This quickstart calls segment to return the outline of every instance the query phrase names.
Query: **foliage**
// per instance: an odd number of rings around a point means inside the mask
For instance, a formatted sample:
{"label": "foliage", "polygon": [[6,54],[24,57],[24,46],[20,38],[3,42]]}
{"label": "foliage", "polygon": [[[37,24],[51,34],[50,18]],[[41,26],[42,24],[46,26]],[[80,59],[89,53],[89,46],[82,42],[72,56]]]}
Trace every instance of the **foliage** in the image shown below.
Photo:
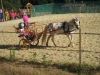
{"label": "foliage", "polygon": [[46,58],[46,55],[43,55],[43,59],[42,57],[43,61],[41,62],[45,65],[47,61],[46,60],[47,56]]}
{"label": "foliage", "polygon": [[42,64],[46,66],[46,65],[50,65],[52,62],[52,60],[47,60],[47,59],[46,55],[43,55],[42,61],[43,59]]}
{"label": "foliage", "polygon": [[10,58],[11,62],[13,60],[15,60],[15,52],[11,47],[10,50]]}
{"label": "foliage", "polygon": [[16,0],[2,0],[3,2],[4,9],[6,9],[11,10],[13,7],[14,10],[18,10],[18,7],[19,9],[22,5],[21,6],[21,1],[19,0],[14,1]]}
{"label": "foliage", "polygon": [[37,61],[36,57],[37,55],[36,51],[34,54],[33,52],[33,62],[35,63]]}
{"label": "foliage", "polygon": [[[54,3],[67,3],[75,1],[76,2],[81,1],[79,0],[2,0],[3,2],[4,9],[6,9],[11,10],[12,8],[17,11],[19,7],[20,8],[24,8],[24,6],[28,3],[30,3],[34,5],[41,4]],[[100,1],[100,0],[94,0],[96,1]],[[86,1],[90,1],[88,0],[83,0]],[[0,6],[1,8],[1,3]],[[91,1],[92,1],[93,0],[91,0]]]}
{"label": "foliage", "polygon": [[[38,61],[35,61],[35,63],[33,63],[33,61],[32,62],[33,64],[32,65],[34,65],[34,66],[37,65],[38,68],[42,66],[43,67],[43,66],[45,67],[46,65],[48,68],[50,66],[53,68],[53,67],[56,67],[57,69],[63,70],[63,71],[68,71],[72,73],[79,74],[80,73],[80,74],[85,74],[85,75],[96,75],[96,73],[100,73],[100,65],[96,66],[95,65],[90,65],[84,62],[82,63],[81,68],[79,68],[79,65],[77,63],[54,63],[54,64],[52,64],[50,63],[50,64],[48,62],[46,55],[43,55],[43,58],[42,59],[43,61],[42,61],[42,64],[38,64],[39,62]],[[7,62],[7,61],[9,62],[13,60],[11,60],[12,58],[8,61],[8,59],[5,58],[5,57],[0,57],[0,61],[2,62],[3,61],[3,62],[6,61]],[[33,59],[36,60],[36,56],[38,55],[36,53],[33,54]],[[22,64],[24,63],[25,64],[26,63],[26,64],[30,64],[30,62],[29,63],[24,61],[22,61]],[[14,75],[18,75],[17,72],[15,73],[15,70],[14,70]],[[59,73],[59,75],[62,75],[62,72]],[[10,50],[12,50],[11,48]],[[9,53],[12,54],[12,53]],[[20,64],[21,64],[21,61]],[[15,54],[15,53],[14,53]],[[12,56],[12,55],[11,55]],[[14,61],[13,61],[14,62]],[[37,63],[37,64],[36,63]],[[48,64],[49,64],[49,65]],[[17,70],[17,69],[16,69]],[[33,75],[34,75],[34,74]]]}
{"label": "foliage", "polygon": [[24,55],[22,55],[21,59],[24,60]]}

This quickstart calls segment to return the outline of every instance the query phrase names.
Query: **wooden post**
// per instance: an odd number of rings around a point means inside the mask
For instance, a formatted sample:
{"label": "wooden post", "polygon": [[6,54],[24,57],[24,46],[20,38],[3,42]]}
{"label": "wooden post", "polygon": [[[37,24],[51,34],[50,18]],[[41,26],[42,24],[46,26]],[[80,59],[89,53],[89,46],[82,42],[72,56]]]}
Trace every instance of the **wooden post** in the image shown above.
{"label": "wooden post", "polygon": [[79,29],[79,71],[80,73],[81,65],[81,29]]}
{"label": "wooden post", "polygon": [[3,21],[5,21],[4,15],[4,11],[3,4],[2,0],[1,0],[1,4],[2,10],[3,17]]}
{"label": "wooden post", "polygon": [[54,14],[54,3],[52,3],[52,14]]}

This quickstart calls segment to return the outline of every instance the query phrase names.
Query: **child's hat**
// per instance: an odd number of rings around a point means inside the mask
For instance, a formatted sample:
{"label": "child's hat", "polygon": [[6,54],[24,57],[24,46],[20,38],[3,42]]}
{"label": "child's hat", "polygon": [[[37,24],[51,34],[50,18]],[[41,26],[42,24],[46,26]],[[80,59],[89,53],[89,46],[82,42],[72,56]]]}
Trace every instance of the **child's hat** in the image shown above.
{"label": "child's hat", "polygon": [[20,24],[21,27],[24,27],[24,23],[22,21]]}

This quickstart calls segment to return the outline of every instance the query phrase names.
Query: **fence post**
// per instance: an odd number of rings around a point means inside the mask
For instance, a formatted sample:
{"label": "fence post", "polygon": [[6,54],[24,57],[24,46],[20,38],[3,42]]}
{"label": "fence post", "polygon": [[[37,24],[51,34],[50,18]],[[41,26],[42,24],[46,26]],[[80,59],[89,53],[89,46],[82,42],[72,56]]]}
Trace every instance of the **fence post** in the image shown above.
{"label": "fence post", "polygon": [[1,4],[2,10],[3,21],[5,21],[4,9],[2,0],[1,0]]}
{"label": "fence post", "polygon": [[79,29],[79,75],[81,74],[81,29]]}
{"label": "fence post", "polygon": [[54,14],[54,3],[52,3],[52,14]]}
{"label": "fence post", "polygon": [[81,29],[79,29],[79,67],[81,67]]}

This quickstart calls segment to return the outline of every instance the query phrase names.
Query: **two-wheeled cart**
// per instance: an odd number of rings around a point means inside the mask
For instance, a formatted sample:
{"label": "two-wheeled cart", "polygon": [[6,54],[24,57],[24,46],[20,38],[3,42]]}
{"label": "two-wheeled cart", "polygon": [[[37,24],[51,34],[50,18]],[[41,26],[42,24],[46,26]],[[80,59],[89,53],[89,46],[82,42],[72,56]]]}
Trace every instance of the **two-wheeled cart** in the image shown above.
{"label": "two-wheeled cart", "polygon": [[42,26],[38,26],[38,27],[30,31],[30,32],[34,34],[34,36],[33,36],[28,39],[27,38],[26,36],[22,36],[19,38],[21,38],[19,42],[19,46],[21,50],[27,49],[26,50],[30,48],[30,45],[35,46],[37,46],[39,44],[39,40],[43,33],[43,27]]}

